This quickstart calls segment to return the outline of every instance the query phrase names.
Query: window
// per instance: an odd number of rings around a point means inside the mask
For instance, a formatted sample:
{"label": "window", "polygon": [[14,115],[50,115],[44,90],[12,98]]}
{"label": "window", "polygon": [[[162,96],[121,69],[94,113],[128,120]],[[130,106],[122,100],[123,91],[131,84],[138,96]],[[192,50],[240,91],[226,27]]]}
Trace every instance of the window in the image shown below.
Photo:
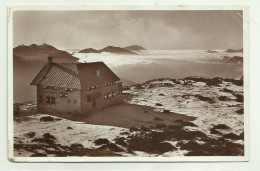
{"label": "window", "polygon": [[66,88],[63,90],[70,92],[74,91],[74,89],[72,88]]}
{"label": "window", "polygon": [[112,97],[112,93],[107,93],[108,98],[111,98]]}
{"label": "window", "polygon": [[96,85],[94,86],[88,87],[87,90],[90,90],[95,89],[99,86]]}
{"label": "window", "polygon": [[46,103],[49,104],[50,104],[50,97],[48,95],[46,98]]}
{"label": "window", "polygon": [[115,96],[115,92],[110,93],[112,94],[112,98],[113,97]]}
{"label": "window", "polygon": [[51,104],[55,104],[55,97],[51,97]]}
{"label": "window", "polygon": [[38,102],[39,100],[39,103],[42,103],[42,96],[40,94],[39,98]]}
{"label": "window", "polygon": [[67,97],[69,95],[66,93],[61,92],[60,95],[60,97]]}
{"label": "window", "polygon": [[77,100],[74,100],[75,105],[77,102]]}
{"label": "window", "polygon": [[97,70],[96,72],[96,76],[100,76],[100,70]]}

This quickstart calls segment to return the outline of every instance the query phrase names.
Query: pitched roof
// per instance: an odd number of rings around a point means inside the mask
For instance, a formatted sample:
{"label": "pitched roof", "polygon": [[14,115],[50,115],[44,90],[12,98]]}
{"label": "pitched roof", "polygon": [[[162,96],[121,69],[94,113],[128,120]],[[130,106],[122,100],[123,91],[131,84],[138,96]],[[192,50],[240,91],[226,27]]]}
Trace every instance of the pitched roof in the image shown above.
{"label": "pitched roof", "polygon": [[44,66],[34,79],[31,83],[31,85],[38,85],[45,75],[48,73],[52,66],[48,63],[47,62]]}
{"label": "pitched roof", "polygon": [[[106,66],[103,62],[95,62],[93,63],[85,63],[77,64],[78,71],[79,73],[79,77],[81,81],[81,84],[83,88],[86,88],[90,86],[103,84],[109,82],[113,82],[121,80],[115,75],[111,69]],[[98,71],[100,75],[98,76],[97,77],[97,73]]]}
{"label": "pitched roof", "polygon": [[68,88],[74,88],[79,89],[102,84],[109,82],[113,82],[121,80],[102,62],[86,63],[77,64],[75,63],[57,63],[51,62],[53,63],[47,63],[38,74],[31,83],[31,85],[37,85],[52,86]]}

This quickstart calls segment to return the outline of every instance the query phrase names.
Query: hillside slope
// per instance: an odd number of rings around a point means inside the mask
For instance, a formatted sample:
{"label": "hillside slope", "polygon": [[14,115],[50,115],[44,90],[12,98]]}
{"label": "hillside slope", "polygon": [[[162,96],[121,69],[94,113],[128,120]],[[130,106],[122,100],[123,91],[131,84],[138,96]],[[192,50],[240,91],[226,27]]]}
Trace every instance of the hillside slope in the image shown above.
{"label": "hillside slope", "polygon": [[43,43],[45,44],[40,45],[32,44],[29,46],[21,45],[14,48],[13,51],[14,57],[18,56],[19,57],[30,60],[31,61],[46,61],[48,56],[50,56],[54,57],[54,61],[59,62],[63,62],[67,63],[72,62],[77,62],[78,59],[74,57],[69,53],[65,51],[59,50],[56,48],[50,45]]}
{"label": "hillside slope", "polygon": [[[218,78],[208,79],[210,78],[192,77],[178,80],[172,79],[162,79],[152,80],[142,84],[131,86],[129,90],[123,91],[131,96],[129,103],[153,107],[158,111],[167,111],[192,116],[197,118],[193,123],[199,126],[195,128],[195,129],[203,132],[209,136],[214,137],[222,136],[226,134],[236,134],[238,136],[243,133],[244,129],[243,124],[244,120],[243,95],[243,80],[226,79]],[[226,125],[229,129],[222,129],[215,131],[214,126],[219,124]]]}

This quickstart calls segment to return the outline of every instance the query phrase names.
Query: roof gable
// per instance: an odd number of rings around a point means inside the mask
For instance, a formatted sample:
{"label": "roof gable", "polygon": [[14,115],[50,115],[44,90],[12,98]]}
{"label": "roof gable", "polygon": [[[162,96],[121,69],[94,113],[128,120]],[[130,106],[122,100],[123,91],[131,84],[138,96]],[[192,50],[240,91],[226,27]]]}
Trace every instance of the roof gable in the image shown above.
{"label": "roof gable", "polygon": [[45,76],[45,77],[39,84],[39,85],[52,86],[68,88],[71,88],[80,89],[81,87],[80,81],[78,77],[76,77],[70,73],[63,70],[58,67],[59,66],[54,65],[50,70]]}
{"label": "roof gable", "polygon": [[75,64],[77,63],[57,63],[51,62],[53,63],[47,63],[37,75],[31,83],[31,85],[37,85],[52,86],[70,88],[77,88],[75,89],[87,88],[91,86],[97,85],[104,84],[108,82],[115,82],[120,80],[113,72],[111,69],[106,66],[103,62],[85,63]]}
{"label": "roof gable", "polygon": [[50,64],[51,63],[46,63],[40,71],[36,76],[31,83],[31,85],[37,85],[41,82],[45,75],[49,72],[52,67]]}

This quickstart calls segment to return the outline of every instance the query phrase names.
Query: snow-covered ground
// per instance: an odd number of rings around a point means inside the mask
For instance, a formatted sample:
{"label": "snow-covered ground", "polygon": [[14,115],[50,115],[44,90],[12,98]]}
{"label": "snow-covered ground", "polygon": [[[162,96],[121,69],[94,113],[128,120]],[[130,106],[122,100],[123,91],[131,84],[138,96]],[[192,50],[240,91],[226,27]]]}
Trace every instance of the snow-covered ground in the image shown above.
{"label": "snow-covered ground", "polygon": [[[195,129],[203,132],[210,136],[217,136],[214,134],[210,134],[210,129],[215,125],[224,124],[230,127],[230,129],[220,129],[219,131],[226,134],[229,133],[233,133],[239,135],[244,131],[244,115],[235,112],[243,108],[243,102],[236,102],[236,97],[230,93],[222,90],[225,88],[234,92],[241,94],[243,94],[243,86],[237,86],[229,82],[224,82],[218,86],[208,86],[203,82],[195,82],[193,81],[192,85],[176,84],[172,80],[166,79],[161,81],[152,81],[137,87],[133,86],[129,89],[131,90],[127,90],[123,93],[128,93],[132,95],[132,99],[128,103],[154,107],[156,110],[161,111],[164,109],[177,113],[195,117],[198,118],[192,122],[199,127],[187,127],[187,129]],[[201,100],[196,97],[199,95],[205,97],[209,97],[213,102],[211,103]],[[223,101],[217,99],[221,96],[225,97],[230,99]],[[178,82],[182,83],[185,81],[181,80]]]}
{"label": "snow-covered ground", "polygon": [[[113,143],[115,142],[115,139],[119,137],[127,139],[127,135],[134,135],[139,132],[134,131],[130,132],[129,129],[122,128],[118,127],[98,125],[87,124],[82,122],[77,122],[45,114],[38,114],[36,115],[28,116],[26,120],[21,122],[14,121],[14,144],[27,145],[39,145],[39,142],[33,140],[37,139],[41,139],[45,134],[49,134],[55,137],[55,143],[60,145],[69,147],[74,144],[80,144],[89,149],[95,149],[101,147],[101,145],[96,145],[95,141],[99,139],[106,139]],[[149,157],[162,156],[166,157],[173,156],[181,156],[185,155],[189,151],[178,149],[171,152],[167,152],[161,155],[155,154],[151,154],[146,152],[138,151],[133,151],[133,153],[129,153],[125,151],[119,153],[120,155],[127,156],[138,156]],[[34,150],[34,152],[21,148],[23,149],[14,149],[14,155],[17,156],[24,156],[22,157],[30,156],[36,153],[45,154],[48,156],[57,156],[55,155],[46,153],[46,151],[40,148]],[[51,117],[55,120],[46,122],[40,119],[44,117]],[[177,142],[167,141],[175,146]],[[55,151],[55,148],[49,147],[46,149]],[[33,137],[29,135],[33,133]],[[123,134],[127,132],[129,134]],[[125,148],[121,146],[121,148]]]}
{"label": "snow-covered ground", "polygon": [[[120,135],[120,132],[128,131],[128,129],[116,127],[108,126],[96,125],[86,124],[83,122],[77,122],[64,119],[58,117],[52,116],[56,120],[47,122],[40,121],[40,118],[45,117],[51,115],[41,114],[36,114],[38,115],[29,116],[27,121],[19,122],[14,122],[14,143],[19,143],[28,144],[32,143],[32,140],[36,138],[40,138],[46,133],[53,135],[56,139],[56,143],[60,144],[64,146],[69,146],[73,144],[82,144],[86,148],[91,148],[98,147],[94,143],[94,141],[100,138],[105,138],[111,141],[115,139],[116,137]],[[35,132],[35,136],[31,137],[25,136],[30,132]]]}
{"label": "snow-covered ground", "polygon": [[[127,103],[153,107],[159,118],[158,124],[154,127],[140,127],[133,129],[111,126],[88,124],[84,122],[77,122],[58,117],[45,114],[36,114],[30,113],[36,106],[36,102],[31,102],[20,104],[15,104],[17,110],[19,107],[21,112],[25,114],[15,116],[14,125],[14,142],[15,146],[14,153],[15,156],[30,156],[35,155],[60,156],[59,149],[65,154],[71,156],[78,155],[77,147],[73,147],[73,145],[80,145],[85,152],[81,155],[96,155],[95,151],[97,150],[99,155],[104,152],[108,155],[137,156],[162,156],[167,157],[174,156],[197,155],[243,155],[243,139],[244,124],[243,103],[239,97],[243,96],[243,86],[234,85],[234,83],[223,80],[217,85],[209,86],[207,83],[203,82],[184,79],[180,80],[166,79],[157,79],[145,83],[132,86],[123,91],[125,98],[129,100]],[[173,125],[169,124],[166,118],[160,119],[163,115],[162,113],[173,116],[171,112],[194,117],[193,123],[182,120],[175,120]],[[102,144],[97,144],[96,140],[108,141]],[[151,115],[151,112],[145,112],[141,111],[141,114]],[[47,117],[53,118],[47,121],[42,120]],[[213,148],[215,150],[208,150],[209,148]],[[117,115],[109,115],[114,117]],[[156,126],[161,125],[161,128]],[[223,141],[223,146],[220,141]]]}

